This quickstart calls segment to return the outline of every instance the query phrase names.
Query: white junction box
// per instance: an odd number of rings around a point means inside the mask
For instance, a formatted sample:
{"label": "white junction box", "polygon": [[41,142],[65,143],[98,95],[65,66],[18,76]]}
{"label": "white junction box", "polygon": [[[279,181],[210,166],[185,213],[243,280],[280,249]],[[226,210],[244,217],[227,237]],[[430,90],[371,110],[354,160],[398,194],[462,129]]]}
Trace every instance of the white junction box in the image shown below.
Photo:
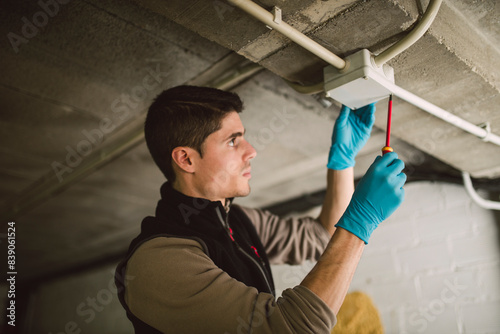
{"label": "white junction box", "polygon": [[327,96],[336,100],[352,109],[356,109],[388,97],[392,92],[386,87],[386,83],[394,84],[394,72],[393,68],[385,64],[379,67],[374,63],[373,56],[368,50],[364,49],[345,58],[346,64],[346,68],[340,70],[330,65],[324,68],[324,88]]}

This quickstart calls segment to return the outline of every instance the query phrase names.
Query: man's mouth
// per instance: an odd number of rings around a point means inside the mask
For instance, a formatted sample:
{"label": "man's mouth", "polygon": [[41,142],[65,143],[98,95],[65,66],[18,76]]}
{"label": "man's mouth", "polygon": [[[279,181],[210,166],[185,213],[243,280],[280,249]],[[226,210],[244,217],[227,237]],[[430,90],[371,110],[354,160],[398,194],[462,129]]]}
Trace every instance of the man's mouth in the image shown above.
{"label": "man's mouth", "polygon": [[245,178],[246,177],[250,178],[251,176],[251,168],[249,168],[245,170],[244,171],[242,174]]}

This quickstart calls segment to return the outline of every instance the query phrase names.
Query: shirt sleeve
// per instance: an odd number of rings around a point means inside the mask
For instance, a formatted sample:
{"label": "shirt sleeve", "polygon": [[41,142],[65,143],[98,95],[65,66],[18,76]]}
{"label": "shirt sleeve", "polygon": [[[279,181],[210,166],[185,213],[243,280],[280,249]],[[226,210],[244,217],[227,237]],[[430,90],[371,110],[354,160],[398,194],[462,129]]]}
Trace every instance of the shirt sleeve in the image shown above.
{"label": "shirt sleeve", "polygon": [[293,217],[284,219],[268,211],[257,209],[252,209],[239,206],[253,223],[260,237],[268,257],[271,264],[299,264],[309,259],[318,260],[325,249],[330,239],[330,235],[317,219],[306,217],[297,218]]}
{"label": "shirt sleeve", "polygon": [[170,237],[159,237],[146,242],[137,249],[129,260],[126,273],[127,277],[125,300],[132,313],[146,323],[164,333],[204,333],[211,334],[248,333],[261,334],[282,333],[329,334],[336,322],[336,316],[323,301],[306,287],[300,286],[285,290],[282,295],[276,300],[273,295],[266,293],[259,293],[256,289],[234,279],[214,264],[212,260],[204,253],[200,244],[194,240]]}

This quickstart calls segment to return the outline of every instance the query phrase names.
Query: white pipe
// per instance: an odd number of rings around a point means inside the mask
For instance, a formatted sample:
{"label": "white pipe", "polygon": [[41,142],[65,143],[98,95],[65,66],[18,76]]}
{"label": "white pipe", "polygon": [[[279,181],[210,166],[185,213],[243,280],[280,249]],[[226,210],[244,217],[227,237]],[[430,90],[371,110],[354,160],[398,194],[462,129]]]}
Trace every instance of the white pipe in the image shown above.
{"label": "white pipe", "polygon": [[425,13],[422,18],[414,28],[406,36],[390,47],[375,57],[375,62],[377,66],[380,66],[396,56],[407,49],[423,36],[430,26],[434,20],[439,10],[442,0],[430,0]]}
{"label": "white pipe", "polygon": [[465,131],[475,135],[484,141],[493,143],[500,146],[500,137],[479,126],[473,124],[441,108],[417,96],[394,84],[386,80],[384,86],[395,95],[404,100],[437,117]]}
{"label": "white pipe", "polygon": [[[8,203],[9,210],[2,217],[4,221],[13,220],[22,214],[42,203],[90,174],[103,166],[112,160],[121,156],[136,146],[144,142],[144,123],[145,113],[131,125],[124,127],[111,138],[109,143],[88,155],[79,166],[75,167],[71,173],[60,180],[58,176],[52,170],[33,183],[16,198]],[[226,89],[235,84],[240,80],[244,79],[260,70],[260,66],[252,63],[237,72],[227,80],[222,81],[213,85],[214,88],[222,89]],[[201,82],[197,84],[204,87],[205,83]]]}
{"label": "white pipe", "polygon": [[300,85],[285,79],[283,79],[288,85],[296,91],[302,94],[310,95],[319,93],[324,92],[324,83],[322,82],[315,84],[306,86]]}
{"label": "white pipe", "polygon": [[462,171],[462,175],[464,186],[467,192],[473,201],[481,207],[486,209],[499,210],[500,210],[500,202],[490,201],[491,200],[486,200],[479,196],[473,187],[469,173]]}
{"label": "white pipe", "polygon": [[[250,0],[228,0],[228,2],[248,13],[264,23],[271,28],[278,31],[293,41],[327,62],[335,67],[342,70],[346,64],[344,60],[289,25],[285,22],[281,20],[281,16],[280,12],[274,15]],[[279,12],[278,11],[275,6],[275,12]]]}
{"label": "white pipe", "polygon": [[236,84],[253,75],[259,71],[265,69],[259,65],[255,63],[250,63],[242,68],[235,70],[232,74],[213,84],[208,84],[207,86],[215,88],[222,90],[226,90],[232,88]]}

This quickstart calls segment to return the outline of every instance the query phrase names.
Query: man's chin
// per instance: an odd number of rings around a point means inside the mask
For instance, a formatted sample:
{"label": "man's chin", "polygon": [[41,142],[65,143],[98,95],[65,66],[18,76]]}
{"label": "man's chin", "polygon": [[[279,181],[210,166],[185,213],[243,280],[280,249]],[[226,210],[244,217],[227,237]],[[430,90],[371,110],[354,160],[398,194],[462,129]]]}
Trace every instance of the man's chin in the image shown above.
{"label": "man's chin", "polygon": [[241,189],[240,187],[240,189],[235,197],[245,197],[249,195],[251,191],[250,185],[248,185],[246,189]]}

